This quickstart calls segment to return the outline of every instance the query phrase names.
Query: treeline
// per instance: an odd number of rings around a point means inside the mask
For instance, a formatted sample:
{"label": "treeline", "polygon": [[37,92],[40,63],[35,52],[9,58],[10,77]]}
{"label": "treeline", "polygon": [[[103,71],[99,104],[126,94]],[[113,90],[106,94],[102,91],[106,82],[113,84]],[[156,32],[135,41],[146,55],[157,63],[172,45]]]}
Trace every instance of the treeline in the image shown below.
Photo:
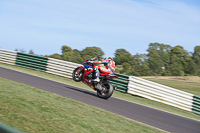
{"label": "treeline", "polygon": [[[122,48],[123,49],[117,49],[114,54],[114,58],[113,58],[116,64],[116,72],[135,76],[187,76],[192,75],[196,76],[200,76],[200,46],[196,46],[194,49],[194,52],[187,52],[182,46],[178,46],[172,47],[169,45],[162,44],[158,43],[151,43],[148,49],[147,50],[148,54],[140,54],[132,55],[126,50]],[[86,47],[84,50],[80,51],[76,49],[72,49],[65,45],[61,47],[62,53],[63,54],[55,54],[47,56],[50,57],[68,61],[79,63],[83,63],[85,59],[87,59],[95,57],[99,60],[103,59],[104,52],[98,47]]]}
{"label": "treeline", "polygon": [[73,49],[73,50],[68,46],[64,45],[63,47],[62,45],[61,51],[62,49],[62,53],[61,55],[59,54],[55,54],[47,56],[49,57],[59,59],[72,62],[78,63],[82,64],[86,59],[94,58],[94,57],[98,60],[104,59],[103,58],[104,52],[100,49],[102,48],[96,47],[86,47],[84,50],[80,51],[76,49]]}
{"label": "treeline", "polygon": [[178,46],[172,47],[170,45],[166,45],[157,43],[151,43],[148,49],[147,50],[148,54],[140,54],[132,55],[127,51],[124,49],[120,49],[116,50],[114,60],[115,58],[116,64],[120,64],[124,67],[123,68],[120,72],[121,73],[125,73],[129,75],[142,76],[183,76],[196,75],[200,76],[200,46],[196,46],[193,53],[190,53],[185,50],[182,46]]}

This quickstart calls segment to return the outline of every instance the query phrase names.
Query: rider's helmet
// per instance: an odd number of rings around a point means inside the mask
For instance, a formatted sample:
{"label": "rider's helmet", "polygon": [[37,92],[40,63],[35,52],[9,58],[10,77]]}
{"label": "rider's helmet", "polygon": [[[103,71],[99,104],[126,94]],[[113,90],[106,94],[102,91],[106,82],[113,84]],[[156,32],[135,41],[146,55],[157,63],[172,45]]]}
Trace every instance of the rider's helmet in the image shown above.
{"label": "rider's helmet", "polygon": [[112,60],[112,58],[111,57],[108,57],[104,58],[104,60]]}

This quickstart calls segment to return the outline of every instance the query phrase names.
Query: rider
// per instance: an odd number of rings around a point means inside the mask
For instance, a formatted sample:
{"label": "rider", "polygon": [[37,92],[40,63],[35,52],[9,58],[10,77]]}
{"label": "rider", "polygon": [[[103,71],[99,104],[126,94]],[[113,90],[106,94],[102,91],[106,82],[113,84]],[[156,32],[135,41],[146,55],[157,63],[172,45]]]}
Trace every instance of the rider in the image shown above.
{"label": "rider", "polygon": [[100,84],[98,83],[100,82],[99,75],[99,71],[100,69],[101,73],[112,74],[114,74],[115,70],[115,63],[112,59],[111,57],[106,57],[104,60],[100,61],[90,61],[91,63],[104,64],[104,65],[106,68],[101,67],[97,65],[94,65],[93,70],[94,74],[92,82],[93,80],[95,87],[96,88],[100,90],[102,90],[102,88]]}

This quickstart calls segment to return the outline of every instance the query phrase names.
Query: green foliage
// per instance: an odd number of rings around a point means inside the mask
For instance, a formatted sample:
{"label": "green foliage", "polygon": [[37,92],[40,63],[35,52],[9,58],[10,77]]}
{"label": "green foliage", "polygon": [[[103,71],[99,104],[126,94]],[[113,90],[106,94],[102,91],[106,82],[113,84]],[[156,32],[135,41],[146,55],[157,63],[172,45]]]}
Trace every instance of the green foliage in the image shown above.
{"label": "green foliage", "polygon": [[162,72],[164,67],[166,69],[168,67],[170,60],[170,52],[172,47],[170,45],[166,45],[157,43],[152,43],[149,45],[149,49],[146,51],[150,52],[146,55],[148,56],[148,60],[149,66],[152,71],[152,75],[160,75]]}
{"label": "green foliage", "polygon": [[195,62],[199,67],[200,65],[200,46],[196,46],[194,51],[193,58]]}
{"label": "green foliage", "polygon": [[194,65],[194,72],[195,70],[194,75],[196,75],[200,76],[200,46],[196,46],[194,49],[194,51],[193,58],[192,58],[194,62],[195,67]]}
{"label": "green foliage", "polygon": [[129,63],[125,62],[122,64],[122,65],[124,69],[125,69],[129,70],[131,66]]}
{"label": "green foliage", "polygon": [[170,70],[171,76],[184,76],[184,72],[182,70],[182,65],[180,61],[179,60],[179,59],[176,54],[172,54],[171,59],[171,63],[168,69],[169,72]]}
{"label": "green foliage", "polygon": [[80,64],[84,62],[84,60],[88,59],[93,58],[95,57],[98,61],[99,60],[103,59],[104,52],[100,49],[102,48],[96,47],[86,47],[84,50],[80,51],[76,49],[72,50],[69,46],[63,45],[61,49],[62,53],[61,55],[57,54],[58,53],[51,55],[47,56],[49,57],[59,59],[72,62],[79,63],[80,63]]}
{"label": "green foliage", "polygon": [[[194,53],[188,53],[182,46],[178,46],[172,47],[169,45],[157,43],[151,43],[150,42],[148,50],[147,48],[147,54],[140,54],[132,55],[126,50],[122,48],[121,49],[117,49],[114,54],[114,58],[113,58],[117,66],[122,66],[121,68],[116,67],[116,72],[128,75],[137,76],[160,76],[158,75],[167,76],[178,76],[191,75],[200,76],[200,46],[196,46],[194,49]],[[61,47],[62,53],[61,55],[57,54],[49,55],[48,57],[64,60],[77,63],[82,63],[87,59],[94,58],[94,57],[98,60],[104,59],[103,58],[104,52],[98,47],[87,47],[81,51],[80,51],[76,49],[72,49],[68,46],[65,45]]]}
{"label": "green foliage", "polygon": [[[16,52],[25,53],[27,52],[23,49],[15,49]],[[30,54],[34,54],[33,50],[32,49],[27,53]]]}
{"label": "green foliage", "polygon": [[69,61],[77,63],[83,63],[84,61],[84,60],[81,55],[81,52],[76,49],[74,49],[73,52],[71,59]]}
{"label": "green foliage", "polygon": [[187,72],[191,75],[199,75],[200,77],[200,69],[198,64],[194,62],[196,61],[194,60],[190,60],[189,64],[188,69],[189,72]]}
{"label": "green foliage", "polygon": [[25,53],[26,53],[26,51],[22,49],[15,49],[16,52]]}
{"label": "green foliage", "polygon": [[118,65],[122,65],[124,62],[128,62],[130,60],[131,56],[131,54],[127,51],[124,49],[117,49],[115,52],[115,57],[112,59],[114,59],[116,64]]}
{"label": "green foliage", "polygon": [[34,54],[33,50],[31,50],[30,49],[29,54]]}
{"label": "green foliage", "polygon": [[47,57],[58,59],[62,60],[60,59],[62,59],[61,55],[60,55],[56,53],[57,54],[54,54]]}
{"label": "green foliage", "polygon": [[72,49],[68,46],[64,45],[63,47],[62,45],[61,51],[62,49],[62,53],[66,53],[72,51]]}
{"label": "green foliage", "polygon": [[163,68],[164,64],[159,55],[158,51],[155,49],[150,49],[149,51],[148,58],[149,56],[148,60],[149,66],[153,73],[158,74],[162,71],[162,66]]}
{"label": "green foliage", "polygon": [[81,54],[84,60],[92,58],[94,58],[94,57],[98,60],[100,60],[104,58],[102,57],[104,54],[104,52],[100,49],[102,48],[96,47],[86,47],[82,52],[81,50]]}

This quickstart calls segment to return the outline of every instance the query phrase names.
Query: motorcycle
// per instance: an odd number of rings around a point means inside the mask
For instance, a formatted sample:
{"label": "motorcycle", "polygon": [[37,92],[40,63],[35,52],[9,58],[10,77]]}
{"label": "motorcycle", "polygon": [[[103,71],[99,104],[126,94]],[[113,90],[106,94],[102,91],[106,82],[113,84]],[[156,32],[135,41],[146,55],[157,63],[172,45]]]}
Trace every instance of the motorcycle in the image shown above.
{"label": "motorcycle", "polygon": [[119,78],[117,77],[119,76],[111,74],[103,73],[100,70],[99,72],[100,86],[101,84],[102,90],[96,89],[93,80],[92,82],[93,74],[93,68],[94,64],[90,62],[96,59],[95,58],[91,58],[93,59],[85,60],[85,62],[79,67],[75,68],[72,74],[72,77],[74,81],[78,82],[82,81],[82,82],[96,91],[97,91],[97,96],[101,98],[106,99],[110,98],[112,96],[114,89],[118,86],[113,86],[108,80],[115,78]]}

